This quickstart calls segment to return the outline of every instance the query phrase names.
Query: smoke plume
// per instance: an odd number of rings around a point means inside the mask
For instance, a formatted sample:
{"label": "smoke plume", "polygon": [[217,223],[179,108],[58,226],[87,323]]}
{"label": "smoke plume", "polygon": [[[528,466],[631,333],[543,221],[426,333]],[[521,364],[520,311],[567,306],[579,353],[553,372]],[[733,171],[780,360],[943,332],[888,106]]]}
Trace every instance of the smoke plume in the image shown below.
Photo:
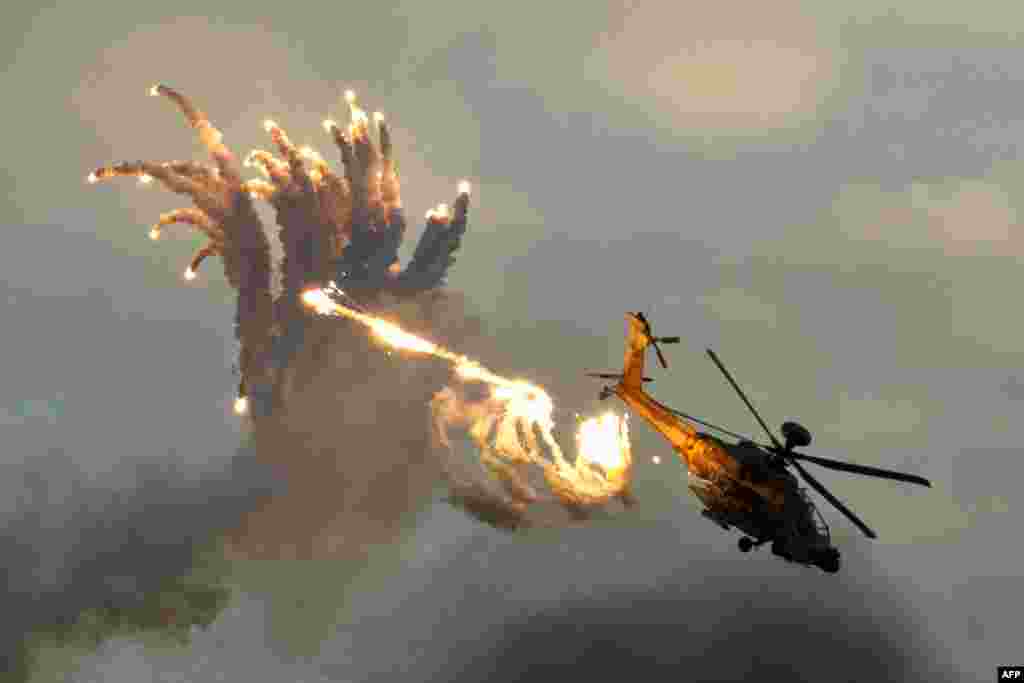
{"label": "smoke plume", "polygon": [[[389,128],[381,114],[368,117],[348,91],[351,123],[323,122],[337,148],[343,170],[337,174],[314,148],[297,148],[279,123],[263,122],[277,153],[254,149],[243,163],[262,172],[263,178],[244,180],[235,156],[207,115],[180,91],[158,84],[149,93],[174,102],[211,156],[212,166],[192,161],[126,162],[96,169],[87,177],[90,184],[126,175],[190,198],[194,206],[163,213],[148,234],[155,241],[173,223],[191,227],[207,240],[184,269],[184,279],[196,279],[206,259],[219,255],[228,284],[237,291],[238,392],[234,407],[251,431],[248,447],[232,461],[239,467],[266,466],[276,482],[271,495],[258,495],[259,487],[248,474],[232,489],[239,503],[207,525],[181,527],[178,549],[157,574],[133,568],[129,557],[146,555],[153,535],[118,543],[130,560],[114,569],[114,554],[101,551],[117,534],[100,534],[80,547],[98,557],[67,580],[97,585],[80,604],[65,604],[60,614],[39,614],[17,660],[23,673],[30,665],[33,646],[69,642],[94,646],[110,637],[154,630],[187,641],[190,628],[210,624],[229,597],[221,575],[189,580],[200,568],[229,559],[333,559],[364,567],[376,548],[395,544],[412,516],[434,501],[438,481],[448,481],[451,502],[490,525],[503,528],[576,523],[614,499],[628,501],[629,465],[627,441],[623,468],[614,476],[606,461],[565,458],[553,436],[550,399],[541,387],[496,375],[475,359],[495,358],[498,349],[458,293],[443,288],[468,226],[470,184],[461,181],[454,202],[432,208],[410,262],[403,267],[397,255],[407,229]],[[456,350],[465,363],[389,350],[355,320],[313,316],[302,294],[322,290],[330,282],[345,291],[340,303],[443,348]],[[274,208],[284,260],[272,262],[269,238],[252,202],[265,200]],[[597,426],[616,427],[608,418],[580,431],[592,440]],[[530,484],[516,471],[527,463],[535,472]],[[488,431],[471,415],[484,406]],[[468,450],[451,442],[469,436]],[[161,501],[146,488],[138,493]]]}

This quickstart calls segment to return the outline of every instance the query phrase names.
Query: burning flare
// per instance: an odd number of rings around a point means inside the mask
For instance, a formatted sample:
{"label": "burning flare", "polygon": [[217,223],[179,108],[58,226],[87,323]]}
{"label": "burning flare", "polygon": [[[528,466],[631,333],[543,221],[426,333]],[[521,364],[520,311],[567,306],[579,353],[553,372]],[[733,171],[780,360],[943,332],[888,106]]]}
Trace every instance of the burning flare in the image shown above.
{"label": "burning flare", "polygon": [[[275,390],[288,385],[289,363],[296,351],[290,338],[301,338],[303,303],[324,315],[346,317],[367,326],[387,347],[442,359],[452,367],[452,386],[435,393],[430,402],[435,435],[450,451],[441,460],[453,494],[477,506],[478,512],[498,509],[518,520],[533,503],[555,502],[574,513],[617,497],[625,502],[632,473],[626,421],[611,414],[580,421],[575,459],[566,459],[555,437],[555,404],[544,388],[526,381],[497,375],[479,362],[410,333],[396,323],[335,302],[320,286],[334,278],[363,302],[385,291],[401,299],[441,288],[467,231],[471,184],[460,180],[454,200],[430,210],[415,250],[402,266],[398,256],[407,228],[390,128],[379,111],[368,117],[351,90],[343,94],[350,115],[347,123],[326,119],[322,124],[340,153],[341,166],[336,173],[314,148],[296,146],[276,121],[268,119],[263,123],[274,144],[274,153],[256,149],[244,162],[263,174],[263,179],[242,179],[240,164],[204,111],[178,90],[158,83],[148,93],[172,101],[212,158],[212,165],[192,161],[126,162],[95,169],[86,179],[90,184],[124,176],[158,185],[190,199],[193,206],[168,212],[150,229],[150,237],[158,240],[165,225],[186,224],[207,238],[183,272],[185,280],[194,280],[204,258],[218,256],[229,284],[238,292],[235,333],[240,341],[238,367],[242,380],[233,409],[240,414],[252,411],[259,419],[277,409]],[[450,427],[464,428],[478,448],[468,480],[453,469],[455,451],[446,434]],[[255,198],[268,201],[275,210],[284,258],[275,274],[269,241],[252,203]],[[280,293],[272,292],[273,276],[280,274]],[[480,479],[486,473],[496,481]]]}
{"label": "burning flare", "polygon": [[[429,341],[416,336],[403,330],[396,324],[377,318],[342,305],[333,300],[325,289],[304,291],[302,298],[305,304],[311,307],[320,315],[330,315],[349,318],[367,326],[383,341],[392,347],[416,353],[429,354],[457,362],[460,357]],[[337,292],[336,286],[332,283],[330,287]]]}
{"label": "burning flare", "polygon": [[[462,382],[480,382],[490,386],[490,399],[471,405],[461,405],[450,388],[444,391],[444,410],[435,409],[435,414],[444,424],[462,423],[481,449],[481,461],[499,471],[503,477],[517,479],[510,468],[513,463],[535,466],[541,470],[552,492],[566,505],[595,506],[626,493],[631,477],[630,443],[625,419],[611,413],[581,421],[577,433],[578,457],[574,464],[566,459],[554,436],[554,401],[542,387],[523,380],[513,380],[492,372],[477,361],[410,333],[393,323],[338,303],[329,293],[343,294],[332,282],[327,289],[306,290],[302,297],[304,303],[321,315],[343,317],[362,323],[388,346],[418,354],[428,354],[449,362]],[[533,490],[520,480],[521,491]]]}
{"label": "burning flare", "polygon": [[595,418],[589,419],[581,423],[577,436],[580,457],[591,463],[601,466],[608,474],[617,472],[627,466],[627,462],[623,455],[629,451],[628,425],[626,420],[610,412]]}

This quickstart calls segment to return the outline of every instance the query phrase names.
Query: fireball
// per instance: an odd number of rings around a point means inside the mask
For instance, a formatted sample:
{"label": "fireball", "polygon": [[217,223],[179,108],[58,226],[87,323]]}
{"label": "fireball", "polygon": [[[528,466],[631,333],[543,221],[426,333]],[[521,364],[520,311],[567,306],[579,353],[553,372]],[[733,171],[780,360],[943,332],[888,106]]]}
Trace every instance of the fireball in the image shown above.
{"label": "fireball", "polygon": [[610,412],[595,418],[591,418],[581,423],[577,434],[578,456],[588,462],[598,465],[610,474],[619,472],[629,465],[629,440],[627,420]]}

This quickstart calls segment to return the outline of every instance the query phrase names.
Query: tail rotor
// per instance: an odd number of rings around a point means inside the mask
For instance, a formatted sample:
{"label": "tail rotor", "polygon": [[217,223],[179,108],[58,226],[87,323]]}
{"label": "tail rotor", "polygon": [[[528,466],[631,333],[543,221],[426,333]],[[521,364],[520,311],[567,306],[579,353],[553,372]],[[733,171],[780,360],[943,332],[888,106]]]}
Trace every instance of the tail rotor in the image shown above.
{"label": "tail rotor", "polygon": [[659,361],[664,369],[668,369],[668,364],[664,355],[659,346],[659,343],[670,344],[680,343],[682,337],[676,336],[657,337],[653,335],[651,326],[645,315],[641,312],[637,312],[635,315],[640,320],[644,327],[644,331],[650,342],[654,348]]}

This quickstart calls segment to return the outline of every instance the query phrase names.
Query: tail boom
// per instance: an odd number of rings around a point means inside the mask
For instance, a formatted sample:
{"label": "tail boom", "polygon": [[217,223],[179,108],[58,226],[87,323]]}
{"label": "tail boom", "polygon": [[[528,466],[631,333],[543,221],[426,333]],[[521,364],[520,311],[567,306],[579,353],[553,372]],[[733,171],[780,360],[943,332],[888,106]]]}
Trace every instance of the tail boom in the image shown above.
{"label": "tail boom", "polygon": [[755,490],[772,504],[782,508],[782,495],[773,487],[744,481],[739,465],[716,441],[699,433],[695,427],[670,411],[663,405],[647,394],[643,387],[643,375],[646,352],[652,342],[647,326],[638,316],[631,313],[626,315],[627,324],[624,366],[621,381],[609,390],[669,441],[673,448],[692,474],[704,480],[717,480],[723,475]]}
{"label": "tail boom", "polygon": [[647,330],[647,326],[640,317],[632,313],[626,313],[626,338],[622,379],[611,391],[635,412],[646,420],[666,438],[667,438],[689,467],[690,460],[687,454],[693,441],[698,438],[696,430],[690,425],[668,411],[650,396],[646,392],[643,387],[645,361],[647,350],[651,343],[651,338]]}
{"label": "tail boom", "polygon": [[619,385],[624,388],[642,392],[643,376],[647,349],[650,344],[650,338],[646,331],[646,327],[640,318],[632,313],[626,313],[627,324],[626,333],[626,340],[622,379]]}

